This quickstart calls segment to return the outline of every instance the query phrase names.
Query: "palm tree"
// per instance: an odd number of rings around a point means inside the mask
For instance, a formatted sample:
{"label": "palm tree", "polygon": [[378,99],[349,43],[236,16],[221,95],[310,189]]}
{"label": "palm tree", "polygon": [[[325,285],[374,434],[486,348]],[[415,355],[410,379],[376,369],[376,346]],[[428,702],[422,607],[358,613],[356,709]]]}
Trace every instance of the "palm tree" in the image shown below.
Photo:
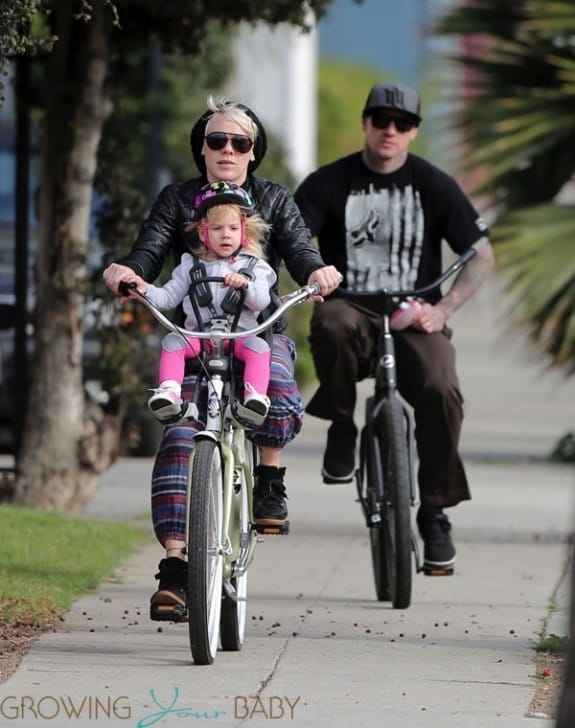
{"label": "palm tree", "polygon": [[552,364],[571,376],[575,371],[575,211],[575,3],[571,0],[545,2],[526,0],[474,0],[449,9],[436,23],[435,34],[457,40],[457,49],[448,60],[459,77],[450,94],[450,126],[458,135],[466,154],[461,154],[459,172],[473,173],[475,193],[486,195],[493,210],[492,238],[496,246],[496,257],[514,303],[512,315]]}

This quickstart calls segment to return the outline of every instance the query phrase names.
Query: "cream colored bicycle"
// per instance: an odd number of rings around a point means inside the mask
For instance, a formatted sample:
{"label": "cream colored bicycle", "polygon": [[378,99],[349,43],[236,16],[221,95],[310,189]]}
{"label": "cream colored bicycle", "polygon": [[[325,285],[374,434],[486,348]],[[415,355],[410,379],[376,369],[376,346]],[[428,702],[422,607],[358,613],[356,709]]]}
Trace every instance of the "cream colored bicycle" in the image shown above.
{"label": "cream colored bicycle", "polygon": [[[315,284],[305,286],[282,297],[280,306],[264,321],[254,328],[246,331],[234,331],[242,304],[232,323],[226,318],[214,318],[208,331],[186,330],[174,324],[142,294],[125,284],[119,289],[122,295],[130,294],[146,306],[162,325],[181,336],[204,339],[211,342],[211,352],[200,354],[198,379],[195,389],[197,400],[188,407],[187,418],[202,423],[203,429],[194,436],[195,445],[188,465],[187,478],[187,522],[188,622],[191,651],[195,664],[206,665],[212,663],[220,646],[222,650],[239,651],[244,643],[247,608],[247,571],[252,561],[259,533],[277,533],[280,527],[261,526],[253,523],[252,498],[257,451],[249,439],[249,429],[262,423],[264,418],[243,406],[236,395],[236,374],[240,363],[233,357],[233,346],[225,347],[224,343],[242,337],[259,335],[267,330],[291,308],[319,294],[319,287]],[[222,277],[205,277],[194,281],[199,285],[205,283],[223,283]]]}

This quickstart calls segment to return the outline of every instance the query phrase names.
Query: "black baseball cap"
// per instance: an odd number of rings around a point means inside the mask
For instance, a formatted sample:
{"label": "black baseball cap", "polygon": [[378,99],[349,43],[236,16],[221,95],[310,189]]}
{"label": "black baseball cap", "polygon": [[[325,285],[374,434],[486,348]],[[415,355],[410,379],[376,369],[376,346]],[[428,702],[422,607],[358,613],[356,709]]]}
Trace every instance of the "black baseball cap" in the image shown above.
{"label": "black baseball cap", "polygon": [[373,86],[370,91],[364,108],[362,114],[363,117],[369,116],[372,111],[379,108],[398,110],[407,113],[421,121],[420,110],[421,105],[419,93],[413,88],[404,84],[380,83]]}

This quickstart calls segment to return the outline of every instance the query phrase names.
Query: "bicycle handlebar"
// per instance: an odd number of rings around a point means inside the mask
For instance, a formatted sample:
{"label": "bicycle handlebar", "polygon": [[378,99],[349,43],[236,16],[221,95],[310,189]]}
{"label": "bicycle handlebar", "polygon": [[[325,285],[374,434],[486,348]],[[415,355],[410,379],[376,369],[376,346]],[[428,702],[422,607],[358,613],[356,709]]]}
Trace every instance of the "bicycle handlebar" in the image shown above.
{"label": "bicycle handlebar", "polygon": [[359,292],[342,289],[338,289],[337,294],[342,293],[344,297],[347,295],[361,297],[383,296],[387,299],[396,298],[404,298],[420,296],[437,288],[445,281],[461,269],[476,253],[475,248],[471,248],[466,251],[452,264],[437,279],[431,283],[416,289],[402,289],[398,290],[380,289],[372,291],[365,291]]}
{"label": "bicycle handlebar", "polygon": [[[134,297],[149,309],[153,316],[166,328],[175,333],[200,339],[209,339],[215,342],[223,340],[228,340],[256,336],[269,328],[290,309],[308,299],[320,293],[321,289],[318,283],[314,283],[306,285],[281,297],[282,303],[273,313],[257,326],[251,329],[238,331],[227,331],[219,329],[210,329],[209,331],[189,330],[175,324],[168,318],[148,299],[146,295],[138,292],[136,284],[120,281],[118,288],[120,295]],[[195,282],[199,283],[223,282],[223,277],[204,277]]]}

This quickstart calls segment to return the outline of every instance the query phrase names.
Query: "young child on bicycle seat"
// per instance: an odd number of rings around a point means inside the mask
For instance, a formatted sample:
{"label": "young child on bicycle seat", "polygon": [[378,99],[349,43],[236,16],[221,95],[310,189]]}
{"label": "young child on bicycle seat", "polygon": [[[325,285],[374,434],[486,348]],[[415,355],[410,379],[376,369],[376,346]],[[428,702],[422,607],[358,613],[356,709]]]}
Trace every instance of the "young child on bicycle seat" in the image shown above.
{"label": "young child on bicycle seat", "polygon": [[[180,264],[173,270],[170,280],[161,287],[149,284],[134,273],[130,278],[140,293],[145,293],[152,304],[161,309],[173,309],[181,303],[186,317],[184,327],[188,329],[204,329],[213,317],[234,319],[237,302],[232,289],[245,289],[245,298],[238,322],[238,330],[255,328],[259,313],[270,304],[270,289],[276,281],[276,273],[264,259],[260,239],[269,227],[254,210],[254,204],[248,192],[236,184],[220,181],[204,185],[195,199],[192,220],[185,230],[196,233],[190,253],[183,253]],[[181,391],[186,359],[197,357],[202,349],[201,340],[170,333],[163,338],[159,367],[159,385],[148,401],[148,406],[157,419],[164,423],[175,422],[186,414],[187,404],[182,400]],[[244,364],[244,406],[260,416],[267,416],[270,402],[266,394],[270,370],[270,347],[261,337],[236,338],[233,352]],[[195,305],[191,298],[191,277],[223,277],[224,283],[205,283]]]}

